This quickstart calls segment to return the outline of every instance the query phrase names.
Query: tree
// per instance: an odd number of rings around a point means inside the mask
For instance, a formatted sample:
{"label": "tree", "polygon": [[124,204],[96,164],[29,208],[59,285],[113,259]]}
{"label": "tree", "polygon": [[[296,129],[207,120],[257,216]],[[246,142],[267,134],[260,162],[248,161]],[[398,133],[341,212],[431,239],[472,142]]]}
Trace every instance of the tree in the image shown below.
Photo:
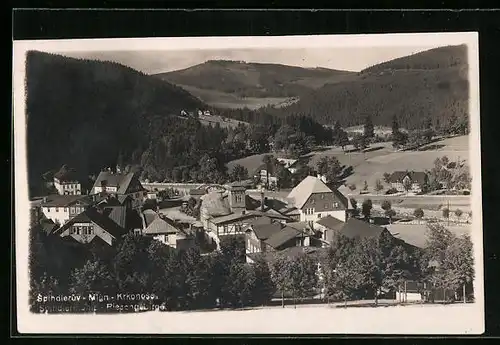
{"label": "tree", "polygon": [[370,218],[371,212],[371,211],[373,207],[371,199],[367,199],[363,201],[362,206],[362,211],[361,211],[365,219],[367,220]]}
{"label": "tree", "polygon": [[368,191],[368,184],[366,180],[365,179],[363,187],[363,191]]}
{"label": "tree", "polygon": [[442,211],[442,216],[448,220],[449,223],[450,212],[451,211],[447,208],[443,208]]}
{"label": "tree", "polygon": [[399,132],[400,134],[399,123],[396,115],[393,116],[392,125],[392,133],[393,139]]}
{"label": "tree", "polygon": [[103,294],[110,294],[117,291],[116,288],[116,283],[111,274],[108,267],[97,258],[96,259],[88,260],[82,268],[75,268],[72,273],[71,276],[70,292],[82,295],[92,292],[97,292]]}
{"label": "tree", "polygon": [[412,186],[412,184],[409,178],[405,178],[404,180],[403,178],[403,187],[405,190],[408,195],[409,190],[411,190]]}
{"label": "tree", "polygon": [[282,255],[275,254],[270,266],[271,270],[271,276],[274,286],[276,286],[277,291],[281,292],[282,304],[283,309],[285,305],[284,299],[285,293],[288,288],[288,262],[286,257]]}
{"label": "tree", "polygon": [[262,161],[265,165],[266,169],[266,188],[269,188],[269,182],[270,174],[274,169],[274,159],[275,159],[273,155],[267,155],[267,154],[263,156]]}
{"label": "tree", "polygon": [[392,134],[393,147],[397,149],[398,148],[407,144],[408,140],[408,135],[406,132],[402,132],[400,131]]}
{"label": "tree", "polygon": [[248,178],[248,171],[246,168],[239,164],[237,164],[232,168],[231,172],[230,177],[232,181],[239,181],[244,180]]}
{"label": "tree", "polygon": [[294,300],[298,297],[300,299],[310,296],[314,291],[318,284],[318,280],[317,263],[307,253],[302,253],[295,257],[288,257],[288,266],[287,274],[289,283],[288,287],[293,296]]}
{"label": "tree", "polygon": [[353,198],[350,198],[350,202],[352,206],[353,210],[353,214],[354,216],[358,216],[359,214],[359,210],[357,205],[357,201]]}
{"label": "tree", "polygon": [[324,156],[318,161],[317,165],[317,169],[318,173],[326,177],[328,183],[335,184],[337,183],[340,173],[341,175],[342,169],[340,163],[336,157],[330,157]]}
{"label": "tree", "polygon": [[456,209],[455,212],[455,216],[456,216],[459,221],[461,216],[462,216],[463,212],[461,209]]}
{"label": "tree", "polygon": [[291,188],[292,186],[292,175],[290,171],[282,164],[277,164],[276,170],[277,186],[279,188]]}
{"label": "tree", "polygon": [[345,145],[346,147],[349,143],[349,140],[348,135],[346,131],[342,130],[339,135],[339,146],[341,146],[342,150],[345,151]]}
{"label": "tree", "polygon": [[384,200],[381,205],[381,208],[385,211],[385,215],[389,218],[390,222],[392,222],[392,217],[393,217],[395,212],[392,209],[392,205],[390,201],[388,200]]}
{"label": "tree", "polygon": [[276,288],[272,280],[270,267],[268,263],[262,259],[256,259],[253,265],[254,272],[255,276],[255,284],[254,289],[252,293],[254,301],[256,305],[264,305],[271,300]]}
{"label": "tree", "polygon": [[413,213],[413,214],[419,221],[420,223],[420,221],[423,217],[424,215],[424,211],[420,208],[416,208]]}
{"label": "tree", "polygon": [[380,180],[378,178],[375,183],[375,190],[377,193],[377,194],[384,188]]}
{"label": "tree", "polygon": [[391,181],[391,174],[387,173],[388,172],[384,172],[383,177],[384,182],[386,183],[390,183]]}
{"label": "tree", "polygon": [[374,126],[370,115],[369,115],[365,117],[365,121],[363,131],[363,135],[367,140],[368,141],[373,138],[374,138]]}
{"label": "tree", "polygon": [[356,150],[363,150],[367,148],[368,147],[368,143],[366,138],[365,136],[358,133],[357,133],[353,135],[352,143]]}

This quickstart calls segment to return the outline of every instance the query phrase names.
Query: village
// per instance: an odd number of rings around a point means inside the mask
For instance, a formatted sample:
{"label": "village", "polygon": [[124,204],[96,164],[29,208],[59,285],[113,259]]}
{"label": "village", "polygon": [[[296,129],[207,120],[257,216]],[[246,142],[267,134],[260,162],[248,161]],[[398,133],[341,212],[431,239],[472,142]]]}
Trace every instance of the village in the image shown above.
{"label": "village", "polygon": [[[313,171],[290,189],[280,189],[276,168],[269,165],[271,161],[293,174],[297,168],[298,159],[274,158],[260,164],[250,179],[234,181],[225,184],[157,182],[141,179],[138,173],[124,171],[123,167],[106,168],[101,171],[91,186],[86,187],[78,178],[75,170],[65,165],[46,184],[56,192],[31,202],[35,226],[40,226],[47,237],[55,236],[78,245],[97,244],[112,247],[118,245],[123,237],[130,234],[154,240],[175,251],[184,252],[194,248],[204,257],[223,251],[224,242],[239,241],[243,248],[243,261],[250,265],[262,262],[273,265],[277,257],[293,259],[304,254],[316,268],[307,291],[302,291],[301,300],[310,303],[329,302],[332,294],[327,293],[323,259],[334,251],[340,237],[355,240],[378,240],[389,238],[398,246],[409,248],[409,253],[423,251],[428,245],[428,226],[439,232],[444,227],[451,230],[457,237],[468,234],[471,214],[449,209],[425,216],[422,208],[417,206],[413,212],[405,212],[386,198],[391,196],[413,204],[429,187],[429,173],[421,171],[397,171],[386,173],[383,179],[387,193],[380,193],[379,180],[374,188],[375,193],[369,193],[366,186],[355,197],[347,184],[340,186],[330,183],[326,175]],[[392,288],[366,295],[363,299],[375,298],[375,303],[422,303],[437,300],[447,301],[458,300],[469,301],[472,295],[472,281],[467,277],[467,284],[461,284],[460,290],[434,288],[431,281],[411,279],[410,275],[401,275]],[[283,292],[276,294],[267,302],[278,301],[284,305],[287,297],[297,303],[296,295]],[[440,168],[455,167],[445,158],[435,161]],[[452,199],[464,195],[447,195]]]}

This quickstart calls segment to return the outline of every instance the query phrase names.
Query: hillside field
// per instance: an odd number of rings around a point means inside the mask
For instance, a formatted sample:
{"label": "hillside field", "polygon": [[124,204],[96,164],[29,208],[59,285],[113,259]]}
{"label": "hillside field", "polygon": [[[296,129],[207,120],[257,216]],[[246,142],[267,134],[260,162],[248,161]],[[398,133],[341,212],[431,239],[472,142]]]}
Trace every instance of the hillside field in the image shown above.
{"label": "hillside field", "polygon": [[[429,150],[406,152],[396,152],[392,147],[391,143],[380,143],[374,144],[364,153],[348,151],[353,147],[346,147],[346,153],[339,148],[327,148],[319,149],[307,155],[311,167],[315,168],[318,161],[323,157],[335,156],[342,165],[353,167],[354,173],[345,179],[346,185],[354,184],[357,188],[353,191],[343,185],[339,189],[343,194],[362,199],[366,196],[360,195],[360,191],[363,187],[365,180],[368,184],[370,193],[375,193],[373,189],[377,179],[380,179],[386,190],[389,186],[383,182],[383,176],[385,172],[391,173],[398,170],[409,170],[422,171],[433,168],[434,159],[446,155],[451,161],[459,159],[469,161],[469,136],[458,136],[437,141],[429,145]],[[460,208],[465,212],[469,210],[470,202],[468,197],[456,197],[452,198],[435,196],[431,197],[401,197],[391,196],[391,199],[402,199],[398,207],[405,208],[413,208],[420,205],[424,208],[439,210],[440,205],[450,200],[450,207]],[[262,162],[263,154],[238,159],[228,163],[229,170],[236,164],[241,164],[252,174]],[[370,195],[366,197],[376,201],[377,196]],[[381,200],[388,197],[380,195]]]}

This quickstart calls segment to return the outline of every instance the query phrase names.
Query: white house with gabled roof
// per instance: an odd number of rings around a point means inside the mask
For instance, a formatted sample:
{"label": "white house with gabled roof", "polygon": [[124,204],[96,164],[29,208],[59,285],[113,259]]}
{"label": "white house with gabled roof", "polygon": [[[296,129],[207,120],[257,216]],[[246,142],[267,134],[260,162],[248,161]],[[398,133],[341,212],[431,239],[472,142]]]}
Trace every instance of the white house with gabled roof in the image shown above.
{"label": "white house with gabled roof", "polygon": [[324,183],[320,178],[312,176],[308,176],[298,184],[289,194],[287,198],[290,204],[296,207],[299,211],[300,215],[299,217],[301,222],[306,221],[313,222],[329,215],[344,222],[347,221],[348,213],[347,211],[351,208],[348,199],[341,193],[337,190],[333,190]]}

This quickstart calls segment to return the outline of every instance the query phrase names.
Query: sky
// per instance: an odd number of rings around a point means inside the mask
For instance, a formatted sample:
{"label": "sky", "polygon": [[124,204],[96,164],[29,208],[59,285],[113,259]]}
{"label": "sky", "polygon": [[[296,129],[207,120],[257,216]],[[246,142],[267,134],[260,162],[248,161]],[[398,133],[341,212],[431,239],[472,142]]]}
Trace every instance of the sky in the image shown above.
{"label": "sky", "polygon": [[215,49],[183,50],[135,51],[131,50],[111,51],[74,51],[57,53],[70,57],[85,58],[117,62],[148,74],[154,74],[182,69],[206,62],[208,60],[234,60],[261,63],[272,63],[311,68],[318,67],[357,72],[372,65],[438,47],[438,45],[433,45],[424,46],[416,45],[414,46],[389,46],[367,47],[297,48],[273,49]]}

